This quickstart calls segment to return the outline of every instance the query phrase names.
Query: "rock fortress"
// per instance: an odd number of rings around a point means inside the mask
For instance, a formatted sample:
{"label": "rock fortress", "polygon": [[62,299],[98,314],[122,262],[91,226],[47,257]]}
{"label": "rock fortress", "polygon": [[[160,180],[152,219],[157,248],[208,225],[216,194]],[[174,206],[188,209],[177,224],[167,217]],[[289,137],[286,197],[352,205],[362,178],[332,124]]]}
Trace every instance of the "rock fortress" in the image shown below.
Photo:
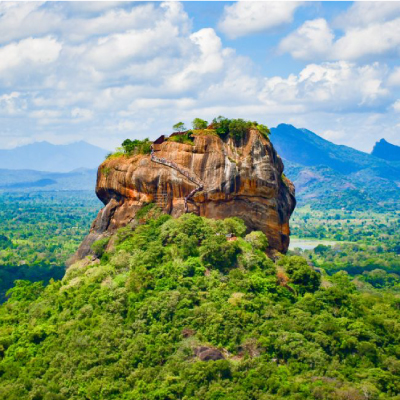
{"label": "rock fortress", "polygon": [[186,213],[192,213],[209,218],[220,219],[231,217],[239,217],[244,221],[249,231],[260,230],[268,236],[270,253],[278,252],[286,253],[289,243],[289,220],[296,204],[294,185],[283,174],[284,166],[267,135],[263,134],[256,128],[251,128],[238,140],[229,136],[221,137],[209,129],[194,131],[191,134],[192,143],[181,143],[171,138],[185,134],[177,132],[168,137],[162,136],[152,143],[150,154],[136,154],[106,159],[99,167],[95,192],[104,205],[92,225],[90,232],[78,250],[75,259],[81,259],[90,253],[90,247],[94,241],[111,235],[134,220],[137,212],[144,206],[153,202],[164,212],[176,217]]}

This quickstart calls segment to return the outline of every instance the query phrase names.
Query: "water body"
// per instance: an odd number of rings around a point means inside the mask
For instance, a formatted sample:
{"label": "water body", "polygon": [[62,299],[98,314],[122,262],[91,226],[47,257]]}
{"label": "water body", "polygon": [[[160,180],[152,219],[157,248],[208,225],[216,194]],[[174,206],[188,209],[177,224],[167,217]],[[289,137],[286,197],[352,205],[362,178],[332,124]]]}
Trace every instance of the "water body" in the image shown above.
{"label": "water body", "polygon": [[308,239],[295,238],[291,238],[290,241],[289,250],[293,250],[296,248],[300,248],[303,250],[311,250],[318,246],[320,244],[322,244],[328,246],[332,246],[338,243],[337,241],[318,240]]}

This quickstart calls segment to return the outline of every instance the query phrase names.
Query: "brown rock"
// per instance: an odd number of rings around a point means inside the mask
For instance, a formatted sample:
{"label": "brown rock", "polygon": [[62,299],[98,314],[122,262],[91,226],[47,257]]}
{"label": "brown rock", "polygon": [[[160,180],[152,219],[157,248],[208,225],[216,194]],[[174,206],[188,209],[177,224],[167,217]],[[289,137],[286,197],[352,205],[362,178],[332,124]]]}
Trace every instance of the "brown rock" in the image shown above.
{"label": "brown rock", "polygon": [[224,355],[217,349],[209,347],[203,346],[202,346],[195,349],[195,355],[198,356],[201,361],[215,361],[223,359],[225,359]]}
{"label": "brown rock", "polygon": [[[251,130],[238,144],[230,138],[223,140],[216,135],[195,135],[194,146],[171,141],[165,141],[156,145],[154,155],[139,155],[106,160],[98,169],[96,193],[105,206],[99,213],[91,228],[90,233],[77,252],[76,258],[80,259],[89,253],[91,244],[96,240],[109,234],[133,220],[137,211],[146,203],[154,202],[166,212],[176,217],[186,212],[191,212],[201,216],[220,219],[235,216],[242,218],[250,230],[261,230],[267,235],[271,251],[286,252],[289,244],[289,219],[295,207],[294,186],[283,174],[283,164],[270,142],[256,130]],[[169,162],[170,166],[164,165],[158,160]]]}

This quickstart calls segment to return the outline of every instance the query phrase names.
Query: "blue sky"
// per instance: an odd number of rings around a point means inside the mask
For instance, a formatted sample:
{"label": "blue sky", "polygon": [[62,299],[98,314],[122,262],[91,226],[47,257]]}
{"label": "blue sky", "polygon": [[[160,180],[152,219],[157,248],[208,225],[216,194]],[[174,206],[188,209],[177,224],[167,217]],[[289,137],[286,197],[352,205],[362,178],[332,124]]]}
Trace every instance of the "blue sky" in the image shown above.
{"label": "blue sky", "polygon": [[336,143],[348,145],[364,151],[370,151],[374,143],[382,137],[400,146],[400,2],[246,2],[15,2],[0,2],[0,148],[8,148],[43,140],[61,144],[82,140],[110,149],[116,148],[125,138],[153,138],[171,131],[171,126],[180,119],[189,125],[192,118],[199,117],[209,120],[218,115],[256,120],[271,127],[283,122],[307,128]]}

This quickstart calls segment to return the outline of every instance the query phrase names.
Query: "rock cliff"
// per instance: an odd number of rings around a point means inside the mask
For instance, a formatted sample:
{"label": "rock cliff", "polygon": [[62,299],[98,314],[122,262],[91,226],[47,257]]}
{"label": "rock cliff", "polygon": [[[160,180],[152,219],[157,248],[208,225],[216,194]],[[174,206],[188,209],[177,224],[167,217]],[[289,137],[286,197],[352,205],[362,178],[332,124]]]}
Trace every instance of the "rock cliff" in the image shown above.
{"label": "rock cliff", "polygon": [[92,226],[89,234],[79,249],[76,258],[81,258],[90,253],[90,246],[95,240],[109,235],[132,221],[138,210],[148,203],[154,202],[166,212],[176,217],[186,212],[217,219],[235,216],[242,218],[250,230],[261,230],[268,236],[270,249],[286,253],[289,243],[289,219],[295,207],[294,186],[283,174],[283,164],[268,138],[260,134],[258,130],[252,129],[238,142],[231,138],[222,139],[216,135],[201,133],[195,134],[193,145],[167,140],[155,145],[151,155],[137,155],[106,160],[99,166],[97,179],[96,194],[105,206],[99,213]]}

